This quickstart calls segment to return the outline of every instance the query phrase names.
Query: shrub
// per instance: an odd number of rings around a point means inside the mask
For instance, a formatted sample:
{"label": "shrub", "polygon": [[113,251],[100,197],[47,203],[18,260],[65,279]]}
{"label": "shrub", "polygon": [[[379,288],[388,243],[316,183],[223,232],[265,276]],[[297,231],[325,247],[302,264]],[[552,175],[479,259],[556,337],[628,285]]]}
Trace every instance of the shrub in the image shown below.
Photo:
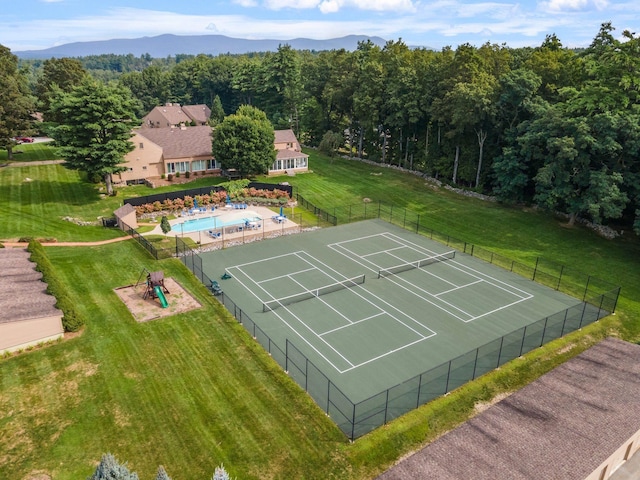
{"label": "shrub", "polygon": [[167,178],[169,182],[173,181],[173,174],[168,174]]}
{"label": "shrub", "polygon": [[171,226],[168,220],[167,216],[163,215],[161,221],[161,229],[166,235],[170,230],[171,232]]}
{"label": "shrub", "polygon": [[78,331],[84,324],[84,320],[77,311],[74,303],[69,297],[66,291],[65,285],[61,282],[47,256],[44,247],[38,242],[32,239],[27,249],[31,255],[30,260],[37,264],[36,270],[42,273],[43,280],[47,285],[47,292],[56,297],[56,307],[63,312],[62,323],[65,331],[70,332]]}
{"label": "shrub", "polygon": [[153,207],[154,211],[162,211],[163,207],[163,206],[160,201],[157,201],[153,202]]}
{"label": "shrub", "polygon": [[190,178],[191,174],[190,170],[185,172],[185,176],[188,180]]}
{"label": "shrub", "polygon": [[176,178],[180,178],[180,172],[178,172],[180,171],[176,172],[175,176]]}
{"label": "shrub", "polygon": [[161,174],[161,179],[163,179],[164,181],[165,177],[165,174],[163,174],[165,173]]}

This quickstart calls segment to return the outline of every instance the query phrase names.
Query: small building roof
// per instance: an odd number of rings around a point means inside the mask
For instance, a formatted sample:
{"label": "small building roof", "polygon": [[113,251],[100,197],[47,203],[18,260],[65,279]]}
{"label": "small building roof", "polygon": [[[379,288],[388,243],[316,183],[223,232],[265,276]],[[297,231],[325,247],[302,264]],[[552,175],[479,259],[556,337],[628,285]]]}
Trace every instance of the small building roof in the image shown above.
{"label": "small building roof", "polygon": [[164,159],[175,159],[208,156],[212,156],[212,129],[208,126],[191,126],[193,127],[175,128],[155,128],[139,129],[135,132],[162,148]]}
{"label": "small building roof", "polygon": [[0,292],[0,324],[52,316],[62,316],[62,312],[54,306],[56,301],[55,297],[46,293],[47,285],[41,280],[43,275],[35,270],[36,265],[29,260],[31,254],[25,249],[6,249],[0,249]]}
{"label": "small building roof", "polygon": [[299,150],[299,144],[295,134],[292,129],[286,129],[284,130],[274,130],[275,139],[275,143],[293,143]]}
{"label": "small building roof", "polygon": [[554,478],[566,480],[582,480],[592,473],[640,429],[640,346],[612,338],[608,338],[536,380],[394,466],[378,478],[384,480],[413,478],[492,480],[496,479],[527,480],[534,478]]}

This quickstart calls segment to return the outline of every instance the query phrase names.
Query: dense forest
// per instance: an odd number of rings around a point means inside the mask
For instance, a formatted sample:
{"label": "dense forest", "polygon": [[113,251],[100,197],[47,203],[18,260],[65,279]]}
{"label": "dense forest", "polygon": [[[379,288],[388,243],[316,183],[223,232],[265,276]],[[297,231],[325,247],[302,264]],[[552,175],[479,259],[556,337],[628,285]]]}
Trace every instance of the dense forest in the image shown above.
{"label": "dense forest", "polygon": [[[611,23],[604,23],[588,48],[577,50],[566,48],[555,35],[549,35],[539,47],[516,48],[488,43],[478,47],[467,44],[438,51],[410,48],[401,41],[390,41],[382,48],[366,41],[354,51],[296,51],[284,44],[275,52],[248,55],[186,56],[162,58],[105,55],[75,59],[76,65],[97,78],[127,86],[140,103],[139,116],[168,101],[183,104],[207,103],[216,119],[234,112],[241,104],[250,104],[264,111],[275,128],[293,128],[303,144],[319,147],[323,139],[343,135],[342,153],[419,171],[450,184],[497,196],[502,202],[527,203],[568,214],[570,223],[579,217],[600,223],[640,227],[640,37],[627,31],[617,36]],[[57,77],[47,72],[60,60],[24,61],[20,63],[35,96],[46,106],[46,92]]]}

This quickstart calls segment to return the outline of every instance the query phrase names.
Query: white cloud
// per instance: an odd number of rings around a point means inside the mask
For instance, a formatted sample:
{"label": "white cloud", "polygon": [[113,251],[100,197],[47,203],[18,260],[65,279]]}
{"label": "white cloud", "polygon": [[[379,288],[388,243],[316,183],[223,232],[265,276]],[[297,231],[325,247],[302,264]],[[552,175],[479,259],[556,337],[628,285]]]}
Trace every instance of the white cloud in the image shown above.
{"label": "white cloud", "polygon": [[258,6],[258,4],[256,0],[233,0],[232,4],[233,3],[246,8],[250,8]]}
{"label": "white cloud", "polygon": [[538,4],[543,11],[554,12],[575,12],[586,11],[594,9],[600,11],[606,8],[609,4],[608,0],[551,0],[547,1],[542,1]]}
{"label": "white cloud", "polygon": [[318,8],[321,13],[335,13],[346,8],[350,8],[367,11],[394,12],[408,12],[415,11],[415,7],[412,0],[264,0],[265,7],[275,10],[280,10],[285,8],[298,9],[313,9]]}

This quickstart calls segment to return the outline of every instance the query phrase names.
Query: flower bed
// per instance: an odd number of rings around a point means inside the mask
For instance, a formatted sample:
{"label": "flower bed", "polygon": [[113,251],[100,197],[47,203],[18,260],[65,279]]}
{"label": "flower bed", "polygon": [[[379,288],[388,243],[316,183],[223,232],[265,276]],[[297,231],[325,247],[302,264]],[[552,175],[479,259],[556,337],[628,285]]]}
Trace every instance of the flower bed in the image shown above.
{"label": "flower bed", "polygon": [[227,201],[227,196],[231,202],[238,202],[247,203],[255,205],[273,206],[286,205],[290,200],[288,193],[281,190],[263,190],[252,188],[244,188],[231,193],[224,191],[215,192],[213,191],[209,194],[192,196],[188,196],[172,200],[167,198],[162,202],[158,201],[145,204],[135,207],[137,215],[140,216],[156,212],[177,212],[191,208],[197,203],[198,207],[217,206],[224,205]]}

